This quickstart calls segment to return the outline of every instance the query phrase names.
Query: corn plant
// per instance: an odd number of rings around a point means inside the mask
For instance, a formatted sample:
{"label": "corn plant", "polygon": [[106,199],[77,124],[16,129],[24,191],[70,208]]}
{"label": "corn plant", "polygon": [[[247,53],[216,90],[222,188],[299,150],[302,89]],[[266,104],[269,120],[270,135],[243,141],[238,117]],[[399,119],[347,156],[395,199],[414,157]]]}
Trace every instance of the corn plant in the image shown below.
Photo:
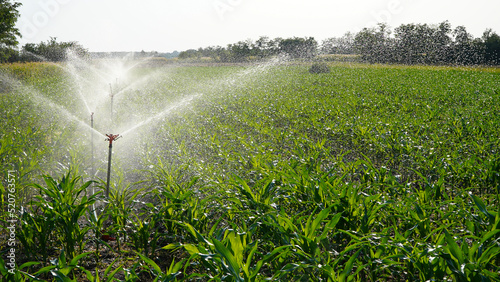
{"label": "corn plant", "polygon": [[38,184],[33,184],[33,187],[39,189],[40,194],[35,197],[36,204],[45,216],[54,218],[55,237],[65,249],[68,258],[72,258],[83,251],[86,243],[85,237],[90,229],[89,227],[81,227],[79,222],[83,217],[89,208],[96,200],[97,194],[87,197],[86,193],[87,187],[93,182],[89,181],[78,187],[79,177],[74,177],[69,172],[58,181],[49,176],[44,176],[45,187]]}
{"label": "corn plant", "polygon": [[96,209],[89,208],[87,211],[87,216],[88,226],[93,233],[94,237],[90,240],[95,243],[95,251],[94,253],[97,261],[99,261],[100,255],[100,249],[101,245],[102,245],[110,249],[112,249],[106,240],[103,240],[103,236],[103,232],[106,232],[105,228],[106,228],[105,224],[109,219],[109,209],[103,208],[100,212]]}
{"label": "corn plant", "polygon": [[[192,244],[173,243],[162,248],[166,250],[172,250],[182,248],[186,250],[190,256],[184,267],[184,271],[195,262],[199,260],[201,265],[206,271],[199,273],[193,273],[190,277],[208,277],[220,279],[228,279],[231,281],[258,281],[257,278],[266,276],[259,272],[265,264],[273,261],[285,256],[289,255],[291,246],[283,246],[276,248],[266,255],[259,254],[260,259],[256,258],[258,254],[258,242],[248,242],[252,235],[248,233],[239,233],[233,230],[219,231],[213,230],[210,232],[220,239],[212,238],[206,238],[190,225],[181,223],[185,227],[196,243]],[[219,234],[217,236],[214,232]]]}
{"label": "corn plant", "polygon": [[234,180],[227,181],[237,186],[235,192],[228,200],[238,205],[239,209],[242,211],[249,210],[258,213],[265,213],[274,210],[277,204],[282,198],[283,191],[280,190],[279,182],[274,179],[264,179],[255,184],[251,188],[244,180],[236,176]]}
{"label": "corn plant", "polygon": [[321,210],[316,216],[315,211],[308,216],[304,216],[296,221],[301,222],[300,226],[293,227],[296,231],[294,236],[291,241],[291,244],[295,250],[293,254],[295,258],[281,269],[282,273],[277,276],[281,279],[287,277],[302,277],[299,279],[313,279],[320,277],[334,279],[334,270],[331,266],[333,259],[332,254],[332,250],[335,244],[329,241],[328,237],[332,236],[334,230],[342,215],[340,212],[329,218],[333,206]]}
{"label": "corn plant", "polygon": [[[50,273],[53,278],[58,281],[77,281],[76,277],[74,270],[79,270],[78,262],[85,257],[91,253],[83,253],[76,256],[69,261],[67,259],[65,255],[65,251],[62,250],[58,258],[52,261],[51,262],[51,266],[44,267],[35,273],[34,276],[44,275]],[[70,278],[72,273],[73,279]]]}
{"label": "corn plant", "polygon": [[[176,240],[177,237],[181,237],[185,235],[184,231],[175,223],[181,221],[192,225],[205,233],[210,227],[209,223],[210,219],[208,216],[208,207],[204,204],[212,200],[208,197],[202,200],[196,197],[202,195],[196,186],[198,179],[196,177],[181,185],[172,181],[169,176],[163,177],[164,185],[155,188],[152,192],[154,195],[154,201],[160,205],[155,207],[150,203],[148,204],[150,217],[154,217],[155,222],[162,225],[161,231],[167,240]],[[151,226],[151,228],[157,228],[157,226]]]}
{"label": "corn plant", "polygon": [[147,264],[145,272],[149,270],[149,272],[155,277],[155,281],[160,281],[164,282],[173,281],[177,281],[176,277],[180,276],[182,274],[181,270],[186,259],[180,261],[176,263],[174,259],[172,261],[168,269],[166,269],[164,273],[159,266],[152,260],[145,256],[139,253],[136,254],[143,260]]}
{"label": "corn plant", "polygon": [[27,209],[22,211],[20,218],[21,224],[19,230],[20,235],[19,239],[29,259],[43,262],[47,262],[49,252],[51,249],[51,244],[56,237],[55,232],[56,220],[51,209],[46,207],[44,204],[35,201],[32,206]]}
{"label": "corn plant", "polygon": [[[109,264],[109,265],[104,271],[102,276],[99,276],[99,269],[95,269],[95,275],[90,271],[82,267],[79,267],[79,271],[80,270],[85,273],[85,277],[91,282],[95,282],[104,281],[108,282],[117,281],[121,281],[114,276],[119,272],[123,271],[123,265],[118,266],[120,267],[115,267],[115,264],[116,260]],[[138,279],[131,279],[131,277],[127,277],[127,281],[135,281]]]}
{"label": "corn plant", "polygon": [[106,211],[109,216],[110,222],[105,223],[106,230],[103,231],[106,233],[113,234],[117,234],[116,239],[119,251],[121,251],[121,247],[122,243],[127,241],[128,230],[127,231],[130,220],[136,212],[139,204],[136,200],[144,190],[140,189],[135,189],[129,186],[120,190],[118,189],[111,191],[109,201],[105,207]]}
{"label": "corn plant", "polygon": [[147,210],[143,212],[138,215],[134,214],[135,219],[129,219],[129,230],[128,234],[133,245],[135,250],[139,251],[146,256],[148,256],[156,251],[158,245],[158,241],[163,234],[159,229],[163,213],[162,213],[156,208],[150,204],[146,206]]}
{"label": "corn plant", "polygon": [[14,270],[14,274],[9,268],[8,269],[3,258],[0,258],[0,269],[1,279],[0,281],[18,281],[22,282],[27,281],[36,281],[36,277],[32,275],[30,275],[27,271],[23,270],[32,266],[37,265],[40,263],[38,262],[31,262],[25,263]]}
{"label": "corn plant", "polygon": [[448,266],[449,272],[457,281],[484,281],[490,279],[494,280],[500,278],[497,272],[499,267],[495,263],[495,259],[500,253],[500,247],[493,245],[488,246],[487,241],[495,237],[498,237],[499,230],[494,230],[485,234],[482,238],[470,238],[475,241],[471,246],[466,242],[462,242],[460,247],[456,240],[445,228],[443,236],[448,244],[443,248],[441,256],[446,262]]}
{"label": "corn plant", "polygon": [[38,262],[28,262],[20,266],[13,274],[5,268],[4,262],[0,257],[0,272],[3,276],[2,281],[46,281],[47,277],[51,277],[56,281],[78,281],[76,278],[76,271],[82,268],[77,263],[91,253],[83,253],[76,256],[70,261],[67,260],[64,249],[62,250],[58,258],[51,261],[51,265],[43,267],[35,272],[28,270],[33,267],[41,264]]}

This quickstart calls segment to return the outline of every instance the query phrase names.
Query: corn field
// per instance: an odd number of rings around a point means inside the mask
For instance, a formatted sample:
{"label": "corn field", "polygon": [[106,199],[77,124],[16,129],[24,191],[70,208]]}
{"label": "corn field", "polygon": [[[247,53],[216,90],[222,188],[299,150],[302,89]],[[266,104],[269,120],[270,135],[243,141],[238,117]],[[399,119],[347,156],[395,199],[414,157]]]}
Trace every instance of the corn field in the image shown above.
{"label": "corn field", "polygon": [[[120,90],[114,100],[113,133],[131,132],[115,143],[110,198],[104,196],[107,143],[99,136],[95,137],[95,174],[91,174],[91,131],[84,125],[89,123],[84,104],[90,78],[68,72],[64,64],[35,64],[1,65],[0,110],[1,209],[0,264],[1,281],[439,281],[500,281],[500,70],[496,68],[471,68],[371,65],[352,63],[329,63],[330,73],[312,74],[307,63],[249,65],[138,67],[129,69],[127,80],[113,82],[112,87]],[[109,117],[96,118],[96,130],[107,134]],[[10,248],[15,248],[15,272],[8,269]],[[108,109],[107,97],[94,107]],[[12,217],[17,219],[15,230],[9,229]],[[15,246],[9,245],[10,234],[15,234]]]}

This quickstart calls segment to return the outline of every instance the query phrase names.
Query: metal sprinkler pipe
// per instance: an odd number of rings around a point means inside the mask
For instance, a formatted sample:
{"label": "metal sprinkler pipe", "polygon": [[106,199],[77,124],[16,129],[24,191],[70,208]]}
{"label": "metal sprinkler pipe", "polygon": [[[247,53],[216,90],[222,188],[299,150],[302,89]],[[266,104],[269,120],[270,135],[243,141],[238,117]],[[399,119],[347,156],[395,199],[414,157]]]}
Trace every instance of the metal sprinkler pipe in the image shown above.
{"label": "metal sprinkler pipe", "polygon": [[[91,180],[93,180],[95,176],[95,168],[94,149],[94,112],[91,112],[91,117],[90,115],[91,121],[91,176]],[[92,195],[95,195],[95,185],[93,184],[91,185],[92,189]],[[92,205],[92,209],[95,213],[95,203],[93,203]]]}
{"label": "metal sprinkler pipe", "polygon": [[92,112],[91,115],[91,176],[93,179],[95,171],[94,164],[94,112]]}
{"label": "metal sprinkler pipe", "polygon": [[[95,172],[94,161],[94,112],[91,112],[91,117],[90,115],[91,121],[91,180],[93,180]],[[92,186],[92,195],[96,194],[95,193],[95,189],[93,184]]]}
{"label": "metal sprinkler pipe", "polygon": [[109,85],[110,87],[110,95],[111,99],[110,103],[111,119],[111,123],[113,123],[113,100],[114,96],[111,82]]}
{"label": "metal sprinkler pipe", "polygon": [[105,141],[109,141],[109,146],[108,165],[107,177],[106,190],[106,198],[110,199],[109,198],[109,194],[110,178],[111,171],[112,151],[112,144],[113,142],[121,137],[119,134],[114,135],[112,134],[106,134],[107,137],[109,137],[105,139]]}

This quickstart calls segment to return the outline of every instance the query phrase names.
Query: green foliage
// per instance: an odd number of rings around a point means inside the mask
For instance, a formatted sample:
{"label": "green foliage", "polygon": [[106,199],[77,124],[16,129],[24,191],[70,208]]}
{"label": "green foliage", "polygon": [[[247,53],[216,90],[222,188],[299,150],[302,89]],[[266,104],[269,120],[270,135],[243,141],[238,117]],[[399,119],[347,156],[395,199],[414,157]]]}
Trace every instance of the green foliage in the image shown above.
{"label": "green foliage", "polygon": [[191,49],[180,52],[178,58],[184,60],[196,60],[200,61],[203,58],[209,58],[213,61],[218,62],[248,62],[260,59],[266,59],[272,56],[281,55],[286,55],[292,58],[312,58],[316,56],[318,52],[318,43],[313,37],[303,38],[296,37],[284,39],[280,37],[273,39],[264,36],[255,41],[249,39],[244,41],[239,41],[235,43],[226,45],[228,47],[212,46],[205,48]]}
{"label": "green foliage", "polygon": [[[78,262],[86,257],[90,253],[84,253],[77,256],[68,261],[65,254],[64,250],[62,250],[58,258],[51,261],[51,265],[42,268],[32,274],[26,271],[24,271],[41,264],[38,262],[29,262],[25,263],[15,270],[14,274],[6,269],[4,261],[0,257],[0,272],[2,275],[2,281],[46,281],[43,277],[52,277],[56,281],[66,281],[64,282],[78,281],[75,277],[75,270],[83,269],[78,264]],[[73,279],[69,278],[73,276]]]}
{"label": "green foliage", "polygon": [[74,55],[83,58],[88,56],[88,51],[81,46],[78,42],[57,42],[57,38],[52,38],[46,42],[41,42],[37,44],[32,43],[28,43],[23,46],[20,59],[22,61],[45,61],[56,62],[65,61],[68,57],[68,52],[73,52]]}
{"label": "green foliage", "polygon": [[142,260],[148,265],[147,267],[154,276],[155,278],[156,276],[155,281],[165,281],[163,282],[172,281],[177,281],[176,278],[177,276],[181,275],[182,272],[180,271],[182,268],[185,260],[182,260],[176,263],[174,259],[167,270],[164,273],[161,269],[154,261],[143,255],[139,253],[136,254],[140,257],[141,261]]}
{"label": "green foliage", "polygon": [[[37,227],[38,234],[45,232],[40,240],[44,239],[40,245],[45,247],[47,243],[47,239],[50,235],[51,231],[55,231],[55,235],[56,239],[66,251],[67,258],[72,258],[83,251],[86,242],[85,237],[91,227],[81,227],[79,222],[84,216],[87,211],[96,200],[98,194],[87,196],[86,189],[93,182],[89,181],[80,186],[77,185],[81,178],[73,176],[69,172],[58,181],[49,176],[44,176],[45,186],[34,184],[33,187],[39,189],[40,194],[36,196],[32,204],[33,209],[32,213],[26,217],[30,220],[23,222],[22,228],[26,229],[30,228],[27,224],[39,222],[39,227]],[[36,219],[40,213],[42,218],[47,218],[46,222]],[[31,236],[31,243],[33,243],[35,238]],[[42,253],[46,253],[45,249]],[[50,229],[55,227],[55,230]]]}
{"label": "green foliage", "polygon": [[490,28],[484,32],[483,36],[484,48],[484,56],[485,62],[489,64],[496,65],[500,64],[500,37],[497,33],[493,32]]}
{"label": "green foliage", "polygon": [[17,37],[21,35],[19,31],[16,27],[16,22],[20,15],[18,9],[18,7],[22,5],[21,3],[13,2],[13,3],[9,0],[0,0],[0,21],[2,24],[0,27],[0,62],[6,62],[9,58],[13,57],[16,53],[14,49],[18,44]]}
{"label": "green foliage", "polygon": [[294,58],[311,58],[315,56],[317,51],[317,47],[318,43],[313,37],[305,38],[299,38],[295,37],[291,38],[285,39],[279,42],[280,51]]}
{"label": "green foliage", "polygon": [[[437,25],[421,24],[403,24],[391,31],[386,24],[379,24],[378,28],[366,28],[355,35],[354,47],[364,60],[373,63],[427,64],[445,64],[476,65],[480,64],[497,65],[500,49],[500,37],[490,29],[486,30],[482,38],[475,38],[469,34],[464,26],[459,26],[453,30],[448,20]],[[395,36],[390,36],[392,32]]]}

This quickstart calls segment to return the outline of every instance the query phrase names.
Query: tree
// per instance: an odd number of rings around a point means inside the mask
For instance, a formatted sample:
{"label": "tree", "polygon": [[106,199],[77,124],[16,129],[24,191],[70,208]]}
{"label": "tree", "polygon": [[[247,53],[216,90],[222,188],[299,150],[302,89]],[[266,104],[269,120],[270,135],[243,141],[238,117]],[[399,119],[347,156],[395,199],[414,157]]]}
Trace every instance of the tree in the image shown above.
{"label": "tree", "polygon": [[230,51],[221,46],[217,46],[215,49],[216,59],[216,61],[225,62],[230,62],[231,60],[231,55]]}
{"label": "tree", "polygon": [[193,49],[188,49],[188,50],[180,52],[178,58],[181,59],[197,58],[201,57],[201,53],[200,55],[197,50]]}
{"label": "tree", "polygon": [[483,34],[482,41],[483,39],[484,53],[484,57],[485,63],[490,64],[496,65],[500,64],[500,37],[497,33],[492,31],[491,29],[487,29]]}
{"label": "tree", "polygon": [[29,43],[24,45],[21,54],[21,59],[24,61],[50,61],[55,62],[62,61],[66,60],[69,51],[73,52],[73,54],[79,57],[84,57],[88,55],[88,51],[81,46],[78,42],[57,42],[57,38],[51,36],[51,39],[46,42],[42,42],[38,44]]}
{"label": "tree", "polygon": [[311,58],[315,56],[317,52],[318,42],[312,37],[307,38],[303,38],[293,37],[295,38],[290,38],[282,40],[279,44],[279,48],[281,52],[286,54],[294,58]]}
{"label": "tree", "polygon": [[466,28],[463,26],[457,26],[453,31],[454,41],[453,39],[452,51],[450,55],[450,59],[453,63],[461,65],[465,65],[480,64],[482,59],[481,53],[482,55],[481,47],[471,34],[467,32]]}
{"label": "tree", "polygon": [[397,54],[396,61],[407,64],[429,64],[444,63],[449,61],[448,55],[449,56],[452,40],[450,35],[452,31],[451,26],[448,21],[445,21],[436,26],[435,25],[419,24],[404,24],[395,29],[396,51]]}
{"label": "tree", "polygon": [[0,62],[5,62],[11,57],[16,54],[16,50],[14,49],[19,43],[16,36],[22,37],[19,31],[15,26],[17,20],[20,15],[17,9],[21,4],[16,2],[12,3],[8,0],[0,0]]}
{"label": "tree", "polygon": [[324,54],[354,54],[354,34],[350,32],[346,32],[342,37],[338,38],[329,38],[324,40],[321,45],[321,52]]}
{"label": "tree", "polygon": [[428,63],[445,63],[449,61],[448,55],[451,51],[451,45],[452,41],[451,34],[452,32],[451,25],[448,21],[444,21],[434,28],[432,28],[433,32],[431,38],[432,43],[430,47],[427,55]]}
{"label": "tree", "polygon": [[269,37],[265,36],[262,36],[255,42],[254,47],[255,51],[256,49],[256,55],[261,58],[264,58],[270,56],[272,53],[272,49],[271,51],[272,46],[271,45],[272,43]]}
{"label": "tree", "polygon": [[252,42],[247,40],[248,41],[240,41],[234,44],[232,44],[228,45],[228,50],[232,53],[233,59],[234,61],[238,61],[239,62],[247,60],[247,58],[251,55],[252,51],[251,46],[252,48]]}
{"label": "tree", "polygon": [[426,63],[427,59],[426,57],[430,51],[429,48],[432,43],[432,38],[433,30],[426,24],[403,24],[395,29],[395,36],[397,44],[397,57],[399,62],[406,64],[418,64]]}
{"label": "tree", "polygon": [[389,61],[394,55],[392,52],[393,46],[393,42],[389,36],[391,32],[388,28],[386,24],[380,23],[377,28],[365,28],[356,35],[354,39],[354,45],[357,53],[361,55],[362,59],[372,63],[384,63]]}

